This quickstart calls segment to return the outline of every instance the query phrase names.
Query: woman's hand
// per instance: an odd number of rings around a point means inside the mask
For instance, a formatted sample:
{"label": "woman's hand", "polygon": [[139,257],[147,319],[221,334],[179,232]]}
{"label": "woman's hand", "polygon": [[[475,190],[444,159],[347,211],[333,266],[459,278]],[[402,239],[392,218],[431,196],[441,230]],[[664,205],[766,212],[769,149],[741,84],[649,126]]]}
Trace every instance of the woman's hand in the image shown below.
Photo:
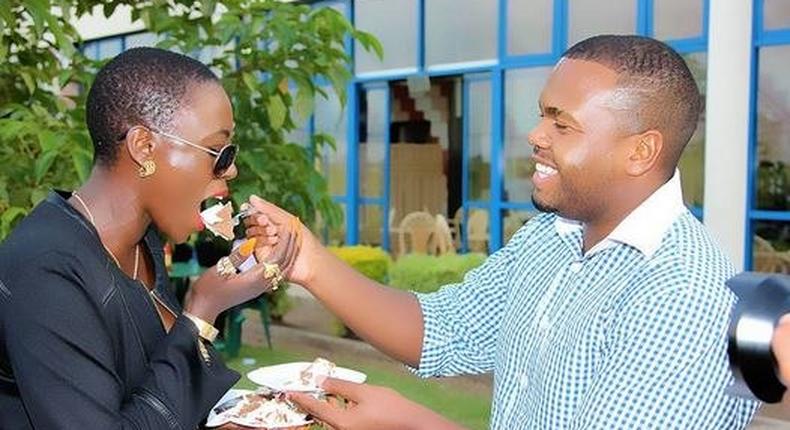
{"label": "woman's hand", "polygon": [[281,279],[271,272],[273,264],[284,275],[293,266],[299,248],[298,244],[299,238],[296,230],[285,228],[273,232],[272,237],[259,248],[254,251],[258,262],[253,268],[237,275],[227,278],[219,274],[216,266],[209,269],[193,284],[185,307],[186,311],[208,322],[213,323],[219,313],[233,306],[243,303],[271,290]]}
{"label": "woman's hand", "polygon": [[325,401],[320,401],[309,395],[301,393],[288,393],[288,399],[317,419],[337,430],[398,430],[421,429],[441,430],[462,429],[459,425],[454,424],[424,407],[408,400],[389,388],[349,382],[336,379],[328,378],[321,386],[329,394],[333,394],[346,399],[346,407],[341,407]]}

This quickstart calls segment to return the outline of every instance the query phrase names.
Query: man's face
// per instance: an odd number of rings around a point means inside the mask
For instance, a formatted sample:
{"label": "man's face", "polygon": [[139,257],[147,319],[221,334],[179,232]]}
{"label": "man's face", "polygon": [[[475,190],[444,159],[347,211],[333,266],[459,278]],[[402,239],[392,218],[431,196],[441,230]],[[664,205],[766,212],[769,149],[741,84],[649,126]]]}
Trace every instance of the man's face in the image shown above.
{"label": "man's face", "polygon": [[541,94],[539,102],[541,120],[529,135],[529,141],[534,147],[533,157],[536,163],[536,170],[532,178],[534,185],[532,199],[538,209],[550,212],[555,212],[564,217],[585,222],[604,215],[604,210],[612,199],[617,199],[618,186],[626,177],[623,167],[628,157],[627,148],[623,143],[629,137],[623,131],[622,112],[618,113],[618,105],[624,104],[622,98],[628,96],[617,89],[617,76],[615,72],[599,64],[587,61],[563,59],[553,70]]}

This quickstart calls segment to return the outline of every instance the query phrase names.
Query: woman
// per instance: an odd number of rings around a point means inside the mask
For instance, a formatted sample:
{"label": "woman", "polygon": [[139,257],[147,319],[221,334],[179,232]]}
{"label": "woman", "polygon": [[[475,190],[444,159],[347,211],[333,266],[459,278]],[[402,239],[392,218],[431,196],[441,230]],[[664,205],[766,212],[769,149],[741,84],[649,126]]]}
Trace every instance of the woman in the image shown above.
{"label": "woman", "polygon": [[[231,103],[216,76],[204,65],[183,55],[151,48],[136,48],[120,54],[100,70],[88,95],[86,119],[95,150],[94,167],[88,182],[72,193],[54,192],[33,210],[0,247],[0,429],[124,429],[195,429],[213,405],[238,379],[238,374],[226,368],[211,347],[213,322],[220,312],[269,290],[272,278],[265,276],[263,265],[227,280],[211,268],[194,283],[183,313],[169,289],[158,232],[179,243],[200,227],[198,213],[202,200],[227,192],[227,182],[236,176],[236,148],[231,142],[234,127]],[[286,263],[285,246],[260,248],[256,254],[272,263]]]}

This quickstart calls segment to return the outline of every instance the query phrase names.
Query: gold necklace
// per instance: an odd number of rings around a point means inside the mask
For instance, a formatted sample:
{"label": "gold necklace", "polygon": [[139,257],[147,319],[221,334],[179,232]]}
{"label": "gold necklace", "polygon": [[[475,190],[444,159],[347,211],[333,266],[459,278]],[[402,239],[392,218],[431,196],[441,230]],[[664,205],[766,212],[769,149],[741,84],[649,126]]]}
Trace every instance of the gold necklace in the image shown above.
{"label": "gold necklace", "polygon": [[[135,259],[132,279],[139,282],[143,288],[147,290],[149,296],[154,303],[154,307],[162,322],[164,323],[164,319],[159,310],[157,303],[165,309],[175,318],[179,317],[173,310],[158,297],[153,288],[149,289],[142,281],[138,279],[139,263],[139,242],[135,247]],[[84,209],[92,225],[96,228],[95,219],[92,213],[86,203],[76,191],[72,192],[73,197],[74,196]],[[118,267],[122,270],[122,266],[117,258],[107,246],[102,242],[99,236],[100,243],[112,258]]]}
{"label": "gold necklace", "polygon": [[[84,209],[92,225],[98,230],[96,226],[95,219],[91,211],[85,202],[81,197],[76,191],[72,192],[72,196],[75,197]],[[139,262],[139,243],[137,243],[135,247],[135,257],[133,273],[132,280],[138,280]],[[114,254],[103,242],[99,236],[100,242],[104,248],[109,254],[112,258],[118,267],[122,270],[122,267],[118,259]]]}

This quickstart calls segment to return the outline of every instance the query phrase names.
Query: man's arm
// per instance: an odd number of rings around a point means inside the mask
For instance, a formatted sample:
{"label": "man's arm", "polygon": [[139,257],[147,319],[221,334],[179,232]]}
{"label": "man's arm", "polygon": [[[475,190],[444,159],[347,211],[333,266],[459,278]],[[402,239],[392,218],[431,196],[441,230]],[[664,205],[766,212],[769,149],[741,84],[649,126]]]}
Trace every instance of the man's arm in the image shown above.
{"label": "man's arm", "polygon": [[[483,370],[491,364],[494,349],[491,345],[495,339],[507,294],[510,264],[527,234],[523,228],[506,247],[489,257],[483,265],[468,274],[463,283],[446,287],[437,293],[418,296],[382,285],[366,278],[325,249],[309,231],[303,227],[301,249],[292,270],[288,273],[289,279],[305,287],[359,336],[388,355],[413,367],[420,367],[424,374],[440,373],[444,370],[454,373]],[[278,207],[253,196],[249,201],[259,214],[246,222],[249,236],[262,237],[261,243],[272,243],[267,229],[271,226],[288,226],[293,217]],[[423,369],[427,353],[432,369]],[[466,364],[454,366],[455,360]]]}
{"label": "man's arm", "polygon": [[360,337],[386,354],[413,367],[418,367],[421,353],[424,327],[422,311],[418,300],[413,294],[382,285],[365,277],[336,257],[320,245],[311,235],[306,242],[305,252],[311,255],[309,259],[314,270],[314,276],[303,285],[335,315],[339,318]]}

